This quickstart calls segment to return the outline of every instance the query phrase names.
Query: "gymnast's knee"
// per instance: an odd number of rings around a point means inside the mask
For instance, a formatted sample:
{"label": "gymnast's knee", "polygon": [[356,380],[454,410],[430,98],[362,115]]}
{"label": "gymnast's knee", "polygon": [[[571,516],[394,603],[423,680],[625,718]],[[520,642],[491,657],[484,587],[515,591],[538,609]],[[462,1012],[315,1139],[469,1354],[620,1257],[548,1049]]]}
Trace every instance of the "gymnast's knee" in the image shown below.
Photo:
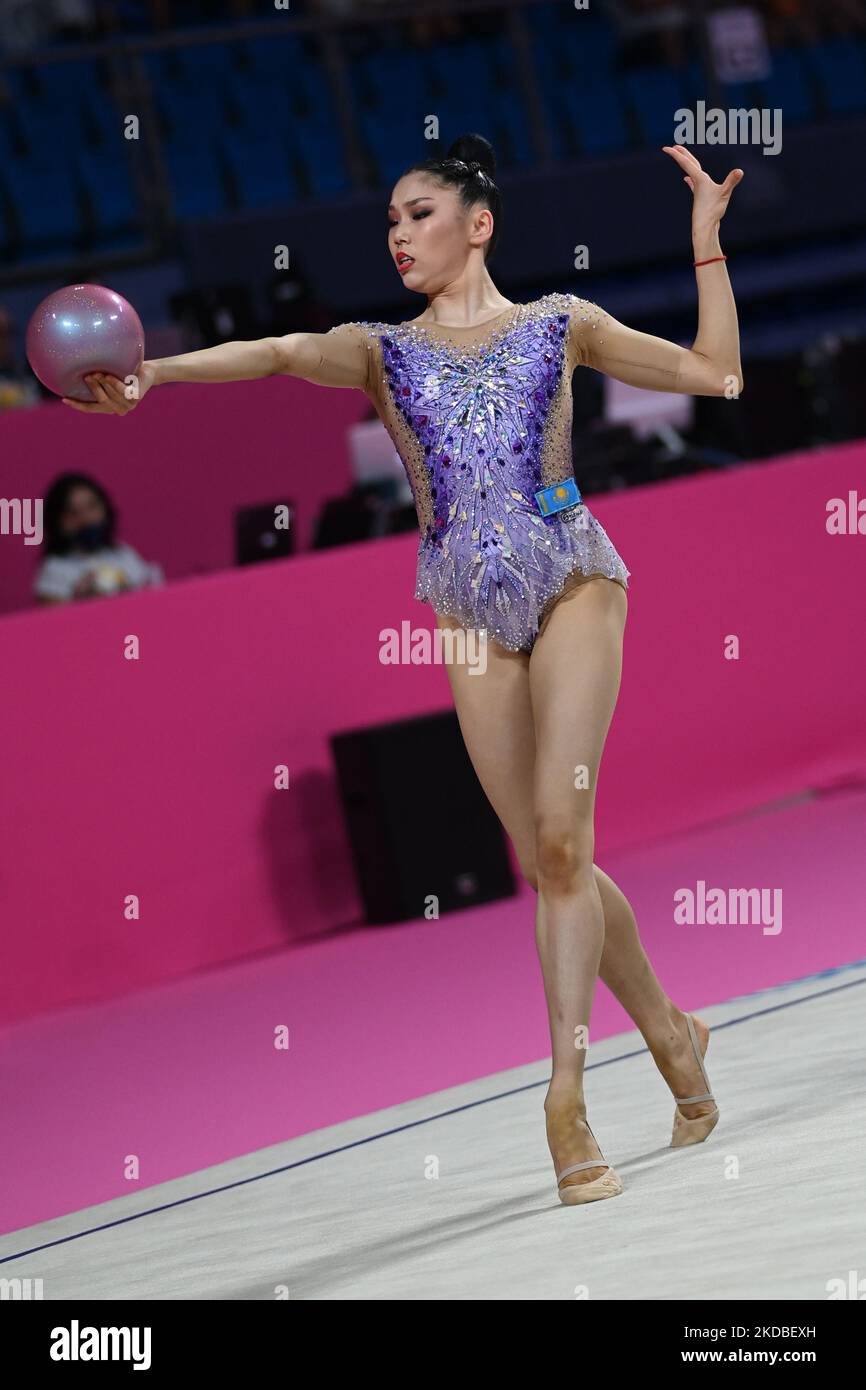
{"label": "gymnast's knee", "polygon": [[553,894],[573,892],[580,886],[582,879],[593,871],[594,839],[591,828],[557,825],[540,819],[536,828],[535,877],[536,885]]}

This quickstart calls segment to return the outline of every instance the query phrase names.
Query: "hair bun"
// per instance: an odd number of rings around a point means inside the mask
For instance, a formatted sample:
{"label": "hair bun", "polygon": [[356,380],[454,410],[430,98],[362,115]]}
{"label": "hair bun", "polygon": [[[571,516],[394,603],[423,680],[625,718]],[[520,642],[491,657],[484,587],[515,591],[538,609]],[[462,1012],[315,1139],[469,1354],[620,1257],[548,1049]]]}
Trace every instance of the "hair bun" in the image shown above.
{"label": "hair bun", "polygon": [[474,173],[481,172],[494,179],[496,168],[496,159],[493,147],[486,138],[476,133],[469,133],[460,136],[448,149],[446,157],[449,161],[461,161]]}

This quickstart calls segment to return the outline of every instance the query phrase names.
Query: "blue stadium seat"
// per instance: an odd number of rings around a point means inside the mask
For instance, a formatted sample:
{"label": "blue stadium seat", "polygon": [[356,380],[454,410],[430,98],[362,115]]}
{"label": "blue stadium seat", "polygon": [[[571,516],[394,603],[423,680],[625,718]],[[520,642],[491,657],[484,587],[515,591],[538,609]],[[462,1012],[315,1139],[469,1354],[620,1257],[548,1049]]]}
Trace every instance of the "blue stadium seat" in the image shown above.
{"label": "blue stadium seat", "polygon": [[117,244],[117,240],[137,231],[140,225],[140,215],[133,185],[128,151],[124,148],[124,142],[118,141],[98,152],[85,146],[79,149],[75,157],[96,229],[95,238],[98,245]]}
{"label": "blue stadium seat", "polygon": [[34,68],[25,77],[24,70],[13,70],[10,84],[14,94],[14,120],[19,139],[35,157],[49,157],[50,149],[60,140],[76,147],[90,143],[102,124],[116,133],[120,127],[120,116],[106,87],[100,79],[100,67],[95,63],[53,63]]}
{"label": "blue stadium seat", "polygon": [[424,81],[424,65],[422,54],[415,48],[387,48],[368,54],[350,65],[351,76],[356,82],[362,80],[365,74],[369,79],[382,103],[395,104],[397,91],[405,90],[412,84]]}
{"label": "blue stadium seat", "polygon": [[195,130],[202,135],[217,135],[227,125],[226,89],[221,83],[207,82],[199,86],[181,83],[177,84],[163,82],[157,91],[157,104],[170,133],[181,132],[188,135]]}
{"label": "blue stadium seat", "polygon": [[288,81],[266,73],[260,76],[246,73],[232,76],[228,84],[228,107],[231,119],[231,128],[247,132],[252,136],[261,131],[286,134],[294,138],[295,144],[307,144],[312,140],[332,153],[328,156],[337,164],[332,174],[323,173],[329,188],[342,187],[348,184],[337,124],[331,103],[320,96],[315,100],[309,98],[302,82]]}
{"label": "blue stadium seat", "polygon": [[349,68],[355,108],[359,116],[361,141],[373,161],[379,187],[393,184],[407,166],[437,152],[438,146],[429,147],[424,135],[426,116],[440,114],[441,101],[431,93],[437,79],[428,62],[423,60],[418,50],[390,48],[358,58]]}
{"label": "blue stadium seat", "polygon": [[[571,5],[542,5],[528,6],[526,20],[531,33],[540,86],[556,157],[569,158],[580,152],[597,153],[627,148],[630,142],[622,107],[616,88],[614,65],[618,43],[616,32],[608,21],[588,11],[577,11]],[[592,112],[578,96],[581,91],[600,95],[601,108]],[[606,82],[610,87],[607,93],[600,91]]]}
{"label": "blue stadium seat", "polygon": [[768,77],[757,85],[761,98],[761,105],[772,109],[781,108],[783,123],[790,124],[813,119],[815,115],[815,106],[809,75],[803,63],[803,51],[799,48],[774,47],[770,50],[772,69]]}
{"label": "blue stadium seat", "polygon": [[37,64],[7,70],[5,77],[17,101],[43,103],[49,106],[68,105],[71,99],[77,99],[82,93],[100,87],[103,70],[94,60],[79,60]]}
{"label": "blue stadium seat", "polygon": [[381,187],[393,184],[408,166],[432,156],[432,151],[427,149],[420,118],[416,121],[404,119],[396,121],[387,113],[377,111],[361,114],[361,132],[374,159],[378,173],[378,182]]}
{"label": "blue stadium seat", "polygon": [[561,94],[563,105],[573,125],[581,153],[598,154],[617,152],[629,148],[630,140],[622,108],[616,89],[606,81],[592,79],[564,88]]}
{"label": "blue stadium seat", "polygon": [[260,132],[253,134],[246,131],[229,131],[222,137],[227,161],[238,192],[241,206],[246,207],[276,206],[294,202],[298,195],[297,184],[289,163],[286,141],[276,132]]}
{"label": "blue stadium seat", "polygon": [[309,64],[309,53],[301,38],[294,34],[288,33],[284,36],[269,36],[244,40],[239,47],[241,56],[252,68],[261,71],[269,71],[281,74],[292,67],[303,67]]}
{"label": "blue stadium seat", "polygon": [[236,68],[240,60],[239,45],[223,42],[188,46],[178,46],[167,55],[170,74],[175,81],[187,80],[197,85],[220,80]]}
{"label": "blue stadium seat", "polygon": [[11,230],[7,222],[5,207],[6,196],[1,176],[0,178],[0,257],[4,257],[8,255],[11,242]]}
{"label": "blue stadium seat", "polygon": [[686,104],[685,88],[681,76],[673,69],[659,66],[630,69],[622,74],[621,81],[626,103],[630,106],[642,141],[650,146],[672,142],[675,124],[675,112]]}
{"label": "blue stadium seat", "polygon": [[309,106],[329,101],[327,77],[320,61],[311,60],[309,49],[293,34],[284,37],[250,40],[238,46],[240,70],[258,82],[265,80],[278,84],[287,100],[301,99]]}
{"label": "blue stadium seat", "polygon": [[[230,65],[230,50],[228,45],[208,45],[189,50],[183,47],[160,51],[146,51],[140,56],[155,108],[172,131],[199,127],[213,135],[224,124]],[[202,65],[201,71],[195,66],[200,58]]]}
{"label": "blue stadium seat", "polygon": [[[353,94],[354,105],[362,116],[376,112],[394,125],[411,125],[415,121],[423,139],[425,115],[438,114],[438,98],[434,93],[443,90],[428,49],[422,54],[417,49],[387,49],[379,53],[367,54],[349,65],[349,79]],[[395,91],[400,93],[400,122],[395,120]]]}
{"label": "blue stadium seat", "polygon": [[[490,92],[493,86],[493,73],[492,62],[496,54],[495,45],[489,41],[467,40],[460,43],[432,45],[424,54],[429,79],[441,90],[444,100],[449,102],[452,97],[466,100],[471,96],[480,97]],[[447,115],[450,121],[450,105]]]}
{"label": "blue stadium seat", "polygon": [[226,109],[230,114],[232,127],[253,132],[263,127],[270,128],[283,126],[289,115],[291,94],[286,82],[266,73],[258,75],[248,72],[232,73],[225,85]]}
{"label": "blue stadium seat", "polygon": [[21,240],[28,249],[68,249],[80,240],[83,232],[80,200],[74,166],[56,145],[52,153],[23,159],[10,160],[3,170]]}
{"label": "blue stadium seat", "polygon": [[90,143],[93,135],[92,120],[87,120],[88,112],[109,106],[113,125],[117,127],[118,119],[101,80],[102,68],[94,62],[75,61],[46,64],[27,69],[10,69],[8,76],[13,98],[14,121],[20,153],[50,159],[53,147],[60,142],[69,150]]}
{"label": "blue stadium seat", "polygon": [[866,60],[862,43],[841,37],[829,39],[809,46],[805,53],[805,62],[819,84],[827,111],[835,113],[859,112],[866,110]]}
{"label": "blue stadium seat", "polygon": [[499,167],[527,167],[536,161],[525,108],[517,95],[494,92],[492,108],[493,114],[490,137],[495,145]]}
{"label": "blue stadium seat", "polygon": [[[761,139],[761,113],[765,108],[769,110],[780,103],[770,101],[757,82],[720,83],[717,101],[723,111],[742,111],[755,113],[754,118],[750,116],[746,123],[750,139],[754,130],[756,143]],[[699,100],[707,103],[708,110],[712,108],[708,86],[701,66],[697,60],[691,60],[684,72],[685,100],[684,105],[693,112]],[[698,158],[702,159],[702,150],[722,149],[723,146],[695,145],[694,152]],[[680,142],[690,146],[691,142],[676,132]],[[729,134],[732,142],[737,139],[737,132],[730,130]],[[782,120],[787,119],[787,110]]]}
{"label": "blue stadium seat", "polygon": [[79,113],[79,117],[84,134],[84,144],[93,149],[100,149],[124,138],[126,112],[121,111],[106,94],[98,91],[85,94],[82,98]]}
{"label": "blue stadium seat", "polygon": [[55,96],[38,99],[29,98],[16,101],[14,116],[19,130],[34,156],[47,155],[59,143],[65,143],[74,148],[85,140],[86,132],[82,117],[82,97],[73,90],[59,89]]}
{"label": "blue stadium seat", "polygon": [[166,52],[159,50],[146,50],[138,55],[137,60],[143,69],[144,75],[155,90],[164,81],[171,81],[171,74],[166,65]]}
{"label": "blue stadium seat", "polygon": [[193,218],[222,213],[228,206],[218,146],[214,138],[197,132],[166,141],[163,152],[170,183],[174,211],[178,218]]}
{"label": "blue stadium seat", "polygon": [[328,125],[310,122],[294,124],[293,129],[293,142],[297,159],[307,169],[308,178],[314,194],[326,196],[349,191],[350,183],[346,169],[341,145],[336,131]]}
{"label": "blue stadium seat", "polygon": [[[684,104],[692,110],[700,99],[710,105],[709,90],[707,80],[701,64],[698,59],[691,59],[683,71],[682,80],[685,97]],[[740,82],[721,84],[719,98],[723,110],[744,108],[749,109],[756,104],[758,97],[754,84]]]}
{"label": "blue stadium seat", "polygon": [[579,11],[568,5],[532,5],[527,8],[526,20],[533,37],[533,46],[540,68],[543,83],[573,76],[598,79],[613,71],[619,42],[615,28],[606,18],[595,15],[591,10]]}
{"label": "blue stadium seat", "polygon": [[619,47],[619,39],[613,25],[608,19],[595,15],[590,11],[572,11],[575,21],[569,31],[572,37],[572,51],[578,55],[587,72],[597,76],[612,71]]}
{"label": "blue stadium seat", "polygon": [[0,168],[9,159],[13,158],[15,153],[15,142],[12,128],[8,115],[4,110],[0,109]]}

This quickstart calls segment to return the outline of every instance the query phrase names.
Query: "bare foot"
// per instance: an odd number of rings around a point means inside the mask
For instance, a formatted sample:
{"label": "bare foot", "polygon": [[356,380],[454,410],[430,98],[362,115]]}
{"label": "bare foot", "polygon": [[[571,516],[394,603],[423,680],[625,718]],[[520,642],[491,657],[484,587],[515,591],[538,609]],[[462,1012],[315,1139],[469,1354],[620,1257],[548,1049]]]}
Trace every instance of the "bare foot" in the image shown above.
{"label": "bare foot", "polygon": [[591,1181],[602,1176],[610,1170],[603,1160],[600,1150],[585,1121],[585,1108],[581,1102],[553,1097],[548,1092],[545,1107],[547,1138],[556,1174],[574,1164],[587,1161],[596,1157],[602,1160],[599,1165],[572,1174],[563,1180],[561,1187]]}
{"label": "bare foot", "polygon": [[[708,1089],[695,1056],[685,1013],[675,1010],[665,1035],[654,1040],[650,1047],[651,1055],[675,1097],[700,1094]],[[710,1113],[715,1109],[715,1101],[704,1101],[695,1104],[679,1106],[680,1113],[687,1119]],[[710,1028],[696,1015],[692,1015],[702,1057],[706,1054],[710,1035]]]}

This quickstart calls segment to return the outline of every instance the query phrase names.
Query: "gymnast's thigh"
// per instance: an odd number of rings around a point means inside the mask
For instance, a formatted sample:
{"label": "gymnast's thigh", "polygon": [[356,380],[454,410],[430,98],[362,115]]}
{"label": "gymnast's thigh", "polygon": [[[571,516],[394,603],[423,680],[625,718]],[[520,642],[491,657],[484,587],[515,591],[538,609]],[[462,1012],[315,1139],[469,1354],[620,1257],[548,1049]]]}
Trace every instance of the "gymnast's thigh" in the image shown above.
{"label": "gymnast's thigh", "polygon": [[[538,831],[545,825],[558,833],[579,827],[591,836],[600,761],[621,684],[623,639],[628,603],[623,585],[600,575],[574,587],[554,605],[534,647],[530,663],[530,684],[535,726],[536,756],[533,793]],[[584,768],[589,781],[581,780]]]}
{"label": "gymnast's thigh", "polygon": [[[489,638],[486,644],[486,670],[474,674],[466,664],[445,662],[460,730],[471,762],[487,797],[513,843],[522,867],[529,867],[534,848],[532,790],[534,770],[535,742],[529,683],[529,653],[511,651]],[[437,627],[459,628],[461,624],[448,615],[436,614]]]}

